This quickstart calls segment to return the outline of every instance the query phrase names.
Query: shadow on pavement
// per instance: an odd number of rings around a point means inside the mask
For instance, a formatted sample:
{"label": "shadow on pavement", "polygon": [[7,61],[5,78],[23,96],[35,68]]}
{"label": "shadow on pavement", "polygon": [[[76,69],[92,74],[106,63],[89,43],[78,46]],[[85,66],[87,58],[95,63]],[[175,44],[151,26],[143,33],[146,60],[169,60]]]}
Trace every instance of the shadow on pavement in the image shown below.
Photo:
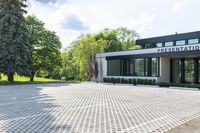
{"label": "shadow on pavement", "polygon": [[41,90],[45,87],[56,87],[54,88],[49,88],[52,89],[59,89],[59,87],[68,86],[71,84],[69,83],[62,83],[60,84],[46,84],[24,85],[4,86],[0,86],[0,132],[26,132],[24,133],[33,132],[39,132],[37,133],[43,132],[47,133],[52,132],[59,132],[65,130],[70,130],[71,126],[66,124],[62,125],[61,126],[60,124],[55,122],[59,121],[59,115],[60,117],[63,113],[58,111],[58,110],[61,105],[56,103],[57,102],[55,98],[48,94],[46,94]]}

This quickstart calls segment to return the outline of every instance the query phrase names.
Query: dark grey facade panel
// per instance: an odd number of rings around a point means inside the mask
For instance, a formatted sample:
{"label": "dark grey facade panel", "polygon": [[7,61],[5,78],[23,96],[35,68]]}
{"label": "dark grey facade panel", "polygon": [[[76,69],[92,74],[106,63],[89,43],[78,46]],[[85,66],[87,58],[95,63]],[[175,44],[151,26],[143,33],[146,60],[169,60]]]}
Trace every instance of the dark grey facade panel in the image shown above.
{"label": "dark grey facade panel", "polygon": [[178,34],[164,36],[156,37],[151,38],[143,39],[136,40],[136,43],[142,46],[146,44],[151,44],[160,43],[179,40],[184,40],[191,39],[200,38],[200,31],[196,31],[198,32],[193,32]]}
{"label": "dark grey facade panel", "polygon": [[185,57],[192,56],[200,57],[200,51],[185,51],[183,52],[177,52],[161,53],[145,54],[130,55],[116,56],[110,56],[106,57],[106,60],[111,60],[122,59],[137,58],[149,58],[160,57],[164,57],[177,58],[181,58]]}

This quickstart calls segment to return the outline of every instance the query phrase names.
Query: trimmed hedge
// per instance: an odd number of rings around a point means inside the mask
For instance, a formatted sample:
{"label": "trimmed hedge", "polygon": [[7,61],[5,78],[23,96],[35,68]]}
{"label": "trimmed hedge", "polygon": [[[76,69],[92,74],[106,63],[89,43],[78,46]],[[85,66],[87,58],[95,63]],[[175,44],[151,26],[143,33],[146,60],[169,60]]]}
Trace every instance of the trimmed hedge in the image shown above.
{"label": "trimmed hedge", "polygon": [[169,83],[165,82],[159,82],[161,83],[157,83],[159,87],[169,87],[171,85]]}
{"label": "trimmed hedge", "polygon": [[131,84],[135,85],[139,84],[148,85],[155,85],[156,84],[156,80],[150,79],[138,79],[134,78],[132,79],[128,78],[130,79],[120,78],[116,78],[110,77],[112,78],[103,78],[103,82],[109,83],[113,83],[113,84],[117,83],[126,84]]}
{"label": "trimmed hedge", "polygon": [[162,82],[156,83],[156,80],[154,79],[138,79],[134,78],[130,79],[129,77],[129,79],[121,78],[116,78],[112,77],[110,78],[103,78],[103,82],[108,83],[114,83],[112,84],[118,83],[127,84],[131,84],[136,86],[137,84],[146,85],[158,85],[160,87],[169,87],[171,86],[176,87],[180,87],[195,88],[199,88],[200,90],[200,84],[190,84],[174,83]]}

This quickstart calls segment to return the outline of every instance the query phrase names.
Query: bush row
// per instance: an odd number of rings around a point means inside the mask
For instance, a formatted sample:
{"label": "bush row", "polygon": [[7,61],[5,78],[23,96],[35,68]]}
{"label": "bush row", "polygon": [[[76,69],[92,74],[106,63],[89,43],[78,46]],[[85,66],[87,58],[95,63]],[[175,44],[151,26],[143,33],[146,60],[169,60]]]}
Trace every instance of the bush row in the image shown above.
{"label": "bush row", "polygon": [[103,78],[103,82],[110,83],[116,84],[115,83],[129,84],[138,85],[136,84],[149,85],[158,85],[160,87],[171,87],[169,86],[176,87],[180,87],[195,88],[199,88],[200,90],[200,84],[190,84],[174,83],[162,82],[156,83],[156,80],[154,79],[134,79],[136,78],[131,79],[119,78],[115,78],[111,77],[113,78]]}
{"label": "bush row", "polygon": [[136,78],[131,79],[119,78],[103,78],[103,82],[110,83],[114,83],[112,84],[118,83],[127,84],[131,84],[135,85],[139,84],[148,85],[156,85],[156,80],[154,79],[134,79]]}
{"label": "bush row", "polygon": [[200,90],[200,84],[190,84],[176,83],[169,83],[165,82],[161,82],[156,84],[160,87],[171,87],[169,86],[176,87],[181,87],[194,88],[199,88]]}

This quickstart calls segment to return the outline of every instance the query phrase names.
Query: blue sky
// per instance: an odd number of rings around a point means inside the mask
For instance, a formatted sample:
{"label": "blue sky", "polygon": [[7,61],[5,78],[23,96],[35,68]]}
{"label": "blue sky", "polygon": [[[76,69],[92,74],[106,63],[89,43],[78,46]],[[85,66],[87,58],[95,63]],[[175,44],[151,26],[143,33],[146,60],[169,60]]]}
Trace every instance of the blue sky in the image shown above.
{"label": "blue sky", "polygon": [[199,9],[200,1],[198,0],[29,0],[28,5],[29,5],[28,10],[29,15],[34,15],[44,22],[46,27],[50,29],[56,31],[62,42],[64,48],[68,46],[74,40],[79,36],[84,33],[95,33],[105,28],[106,27],[110,28],[125,27],[136,30],[142,38],[157,36],[163,35],[172,34],[176,32],[180,33],[200,30],[200,7]]}

